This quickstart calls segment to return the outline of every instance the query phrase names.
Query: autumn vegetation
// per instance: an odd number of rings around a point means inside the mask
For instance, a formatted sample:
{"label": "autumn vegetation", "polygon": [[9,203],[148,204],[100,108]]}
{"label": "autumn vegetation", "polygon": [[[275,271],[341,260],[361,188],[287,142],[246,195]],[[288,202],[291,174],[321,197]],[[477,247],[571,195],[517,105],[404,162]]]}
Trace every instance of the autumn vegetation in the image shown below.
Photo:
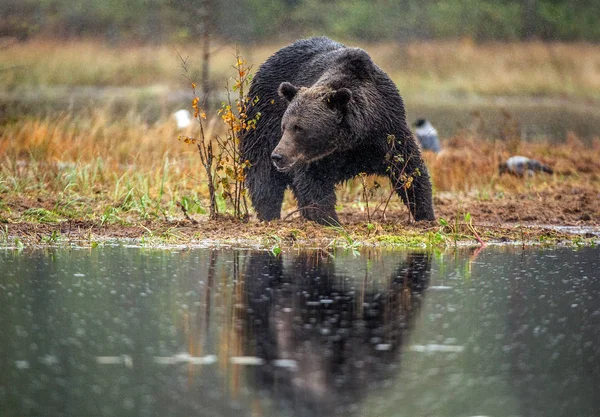
{"label": "autumn vegetation", "polygon": [[[151,231],[155,223],[174,231],[186,224],[198,228],[213,210],[226,218],[249,219],[255,225],[244,191],[244,162],[237,157],[238,133],[257,121],[244,120],[244,108],[251,99],[244,96],[253,62],[256,66],[281,45],[245,47],[222,46],[214,50],[211,63],[213,108],[203,108],[203,95],[191,87],[200,74],[199,48],[188,45],[110,45],[96,40],[60,42],[34,39],[25,43],[12,43],[0,49],[0,68],[4,68],[0,89],[0,226],[9,231],[23,224],[52,225],[83,220],[88,227],[143,227]],[[479,130],[476,123],[442,135],[443,153],[424,153],[432,177],[437,217],[462,220],[469,212],[477,225],[492,222],[578,224],[600,224],[600,213],[597,202],[600,191],[600,138],[580,138],[574,133],[552,140],[525,140],[508,116],[503,130],[493,134]],[[417,98],[515,96],[553,97],[573,103],[596,103],[600,98],[600,48],[591,44],[537,43],[503,44],[493,43],[479,44],[463,41],[362,44],[396,82],[408,103]],[[386,205],[390,187],[384,178],[360,177],[338,188],[338,210],[345,225],[371,235],[387,224],[406,224],[410,217],[396,197]],[[523,179],[497,175],[497,164],[513,154],[532,156],[553,167],[556,173]],[[182,132],[176,128],[171,112],[183,106],[196,115],[196,122]],[[298,221],[292,194],[286,194],[283,217],[292,222]],[[89,95],[69,104],[63,97],[89,87]],[[544,217],[535,214],[555,203],[564,205]],[[186,58],[187,75],[183,74],[179,54]],[[182,98],[170,99],[174,91]],[[309,227],[294,225],[295,231]]]}
{"label": "autumn vegetation", "polygon": [[[457,41],[444,41],[386,42],[374,44],[358,41],[347,42],[365,48],[377,63],[393,78],[406,98],[425,95],[436,97],[447,94],[477,95],[550,96],[600,99],[600,49],[596,44],[582,43],[490,43],[478,44],[468,39]],[[0,69],[3,69],[0,89],[10,97],[26,91],[36,90],[39,96],[69,92],[67,88],[84,86],[131,88],[130,94],[162,95],[169,91],[189,88],[182,76],[176,50],[191,58],[187,63],[190,77],[198,82],[201,71],[201,46],[193,44],[169,44],[155,45],[123,44],[112,46],[97,40],[62,41],[35,39],[24,43],[13,42],[0,49]],[[211,86],[213,91],[222,92],[230,72],[236,45],[216,41],[211,56]],[[251,64],[257,65],[287,42],[282,41],[256,46],[238,45],[240,54]]]}

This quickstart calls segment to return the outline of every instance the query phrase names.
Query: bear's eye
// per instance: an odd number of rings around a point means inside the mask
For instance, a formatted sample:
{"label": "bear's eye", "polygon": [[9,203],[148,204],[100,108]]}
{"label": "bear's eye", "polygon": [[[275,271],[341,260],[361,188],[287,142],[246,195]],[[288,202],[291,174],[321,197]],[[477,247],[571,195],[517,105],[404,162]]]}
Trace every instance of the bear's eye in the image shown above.
{"label": "bear's eye", "polygon": [[294,125],[292,128],[292,129],[295,133],[299,133],[303,132],[304,129],[301,127],[297,125]]}

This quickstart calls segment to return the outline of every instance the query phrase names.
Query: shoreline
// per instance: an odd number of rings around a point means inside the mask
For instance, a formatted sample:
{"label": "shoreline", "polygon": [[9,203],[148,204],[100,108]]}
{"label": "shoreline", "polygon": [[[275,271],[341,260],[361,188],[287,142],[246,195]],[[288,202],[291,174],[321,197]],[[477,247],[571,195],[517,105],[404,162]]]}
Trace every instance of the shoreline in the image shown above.
{"label": "shoreline", "polygon": [[[200,221],[195,224],[183,219],[163,221],[149,221],[126,225],[108,224],[103,225],[96,221],[66,221],[54,223],[5,223],[0,230],[0,249],[9,250],[31,248],[70,247],[93,248],[106,244],[121,243],[143,247],[176,248],[215,248],[224,247],[244,249],[270,250],[275,253],[291,249],[316,249],[343,248],[356,250],[363,247],[405,249],[448,249],[454,247],[481,247],[481,243],[465,222],[444,226],[437,222],[425,222],[405,224],[395,223],[346,224],[342,227],[328,227],[297,219],[290,221],[278,221],[263,223],[253,220],[246,223],[226,219]],[[590,225],[573,226],[569,225],[506,224],[472,224],[485,246],[594,246],[600,243],[600,226]]]}

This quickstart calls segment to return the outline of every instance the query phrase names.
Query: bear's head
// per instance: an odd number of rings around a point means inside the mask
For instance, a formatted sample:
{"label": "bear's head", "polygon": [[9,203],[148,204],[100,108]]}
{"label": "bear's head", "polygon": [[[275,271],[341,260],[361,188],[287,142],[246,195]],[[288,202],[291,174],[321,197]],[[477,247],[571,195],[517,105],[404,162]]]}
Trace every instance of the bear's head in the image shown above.
{"label": "bear's head", "polygon": [[303,87],[299,88],[288,82],[283,82],[279,87],[278,94],[288,102],[288,106],[282,118],[281,125],[282,136],[278,144],[271,154],[272,161],[277,169],[282,172],[286,172],[296,167],[316,161],[335,152],[339,147],[343,134],[342,124],[349,103],[352,98],[352,92],[346,88],[340,88],[336,90],[323,86]]}

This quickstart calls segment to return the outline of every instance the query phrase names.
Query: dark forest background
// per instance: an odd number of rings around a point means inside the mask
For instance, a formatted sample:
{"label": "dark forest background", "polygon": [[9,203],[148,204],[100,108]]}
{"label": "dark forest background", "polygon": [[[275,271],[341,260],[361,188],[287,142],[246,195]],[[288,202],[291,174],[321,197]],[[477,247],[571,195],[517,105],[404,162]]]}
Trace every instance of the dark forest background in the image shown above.
{"label": "dark forest background", "polygon": [[65,39],[83,36],[104,38],[111,42],[136,41],[158,43],[194,40],[201,35],[204,21],[210,22],[210,32],[224,40],[246,44],[320,34],[342,38],[370,41],[425,39],[471,38],[477,41],[515,41],[519,40],[600,41],[600,7],[597,0],[566,1],[562,0],[444,0],[440,1],[422,0],[174,0],[1,0],[0,5],[0,36],[10,36],[24,39],[36,35]]}

